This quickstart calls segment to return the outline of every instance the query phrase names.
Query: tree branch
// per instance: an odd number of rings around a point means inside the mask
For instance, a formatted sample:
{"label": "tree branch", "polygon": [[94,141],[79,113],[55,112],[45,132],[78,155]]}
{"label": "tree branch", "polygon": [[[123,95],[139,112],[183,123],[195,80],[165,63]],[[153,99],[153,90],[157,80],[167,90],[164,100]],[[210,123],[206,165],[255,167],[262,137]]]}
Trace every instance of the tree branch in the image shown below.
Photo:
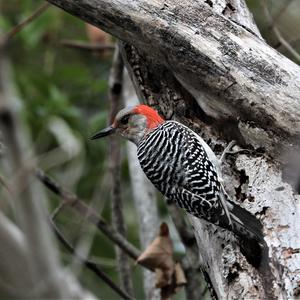
{"label": "tree branch", "polygon": [[[276,36],[281,45],[285,47],[287,51],[291,54],[298,63],[300,63],[300,55],[291,45],[282,35],[281,33],[275,24],[276,23],[276,19],[280,16],[278,13],[277,18],[272,18],[267,5],[266,0],[261,0],[261,4],[263,8],[265,16],[270,24],[270,27]],[[291,1],[285,6],[286,9],[291,2]],[[282,14],[284,10],[281,10],[281,12]]]}
{"label": "tree branch", "polygon": [[42,14],[45,11],[50,7],[50,4],[48,3],[43,3],[41,6],[36,9],[33,13],[18,24],[14,27],[8,32],[3,36],[1,41],[2,47],[6,46],[11,40],[14,36],[22,30],[29,24]]}
{"label": "tree branch", "polygon": [[120,234],[109,225],[102,219],[89,207],[81,200],[77,196],[66,191],[59,185],[46,175],[39,169],[36,173],[37,178],[49,189],[60,197],[61,197],[64,203],[75,210],[79,215],[87,219],[90,223],[94,225],[108,238],[114,243],[120,247],[128,256],[135,260],[139,257],[140,251],[136,247],[131,244]]}
{"label": "tree branch", "polygon": [[118,286],[100,269],[98,265],[91,261],[87,259],[83,258],[78,254],[77,254],[75,250],[72,246],[66,239],[63,235],[59,230],[51,217],[49,217],[49,222],[57,238],[64,247],[73,255],[79,260],[89,269],[93,272],[104,282],[115,292],[123,299],[130,300],[134,299],[127,293]]}
{"label": "tree branch", "polygon": [[[204,297],[201,292],[204,290],[205,284],[204,278],[201,273],[201,265],[199,261],[199,251],[197,246],[197,242],[194,234],[189,225],[185,220],[182,213],[179,208],[174,206],[174,204],[169,204],[168,209],[169,213],[177,230],[181,240],[185,248],[186,253],[185,257],[182,262],[182,266],[185,273],[187,279],[187,283],[185,287],[187,299],[192,300],[201,299],[199,295],[201,295]],[[213,289],[213,287],[210,288]]]}
{"label": "tree branch", "polygon": [[[277,14],[272,18],[271,23],[269,26],[271,30],[274,27],[277,22],[286,11],[290,5],[291,5],[294,0],[287,0],[285,1],[284,2],[282,6],[279,10]],[[266,5],[268,4],[266,3],[265,3]]]}
{"label": "tree branch", "polygon": [[[148,0],[131,0],[123,1],[121,5],[117,0],[110,1],[106,0],[48,0],[52,3],[96,26],[98,26],[119,38],[137,47],[140,53],[165,66],[182,85],[187,92],[192,95],[206,115],[218,120],[231,120],[239,129],[243,139],[256,147],[265,147],[269,152],[277,155],[281,146],[285,149],[300,144],[298,137],[300,133],[300,104],[298,100],[300,96],[300,71],[299,67],[266,44],[263,40],[255,35],[246,27],[231,21],[223,15],[218,13],[204,1],[178,0],[161,3]],[[224,122],[220,127],[225,127]],[[151,43],[151,51],[148,50]]]}
{"label": "tree branch", "polygon": [[88,43],[80,41],[70,40],[63,40],[62,39],[61,44],[66,47],[73,48],[81,50],[94,51],[100,51],[113,50],[115,49],[115,45],[114,44],[110,44],[92,43]]}

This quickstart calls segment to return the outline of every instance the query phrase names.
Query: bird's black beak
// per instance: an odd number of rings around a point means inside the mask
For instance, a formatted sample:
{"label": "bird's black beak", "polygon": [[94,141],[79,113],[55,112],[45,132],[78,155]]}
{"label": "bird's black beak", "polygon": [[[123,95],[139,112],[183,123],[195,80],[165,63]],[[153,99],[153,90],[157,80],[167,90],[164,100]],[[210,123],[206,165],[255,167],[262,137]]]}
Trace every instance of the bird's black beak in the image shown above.
{"label": "bird's black beak", "polygon": [[114,133],[116,129],[114,127],[110,126],[100,131],[91,137],[91,140],[93,140],[101,138],[109,135]]}

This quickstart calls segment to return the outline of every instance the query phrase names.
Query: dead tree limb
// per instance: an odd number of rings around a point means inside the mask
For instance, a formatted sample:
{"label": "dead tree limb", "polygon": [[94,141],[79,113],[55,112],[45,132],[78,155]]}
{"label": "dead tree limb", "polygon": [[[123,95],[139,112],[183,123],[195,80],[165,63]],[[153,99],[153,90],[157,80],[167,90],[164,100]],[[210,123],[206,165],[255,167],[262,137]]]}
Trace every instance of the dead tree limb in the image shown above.
{"label": "dead tree limb", "polygon": [[62,40],[61,43],[61,45],[66,47],[71,48],[82,50],[91,51],[102,51],[113,50],[115,49],[115,45],[113,44],[109,44],[93,43],[89,43],[80,41],[72,40]]}
{"label": "dead tree limb", "polygon": [[[142,171],[139,164],[136,152],[136,146],[129,141],[127,147],[130,173],[133,192],[133,196],[139,219],[140,237],[141,243],[144,248],[151,242],[156,234],[158,221],[158,213],[156,203],[155,191],[153,186]],[[175,226],[186,249],[186,256],[181,263],[187,278],[187,283],[185,286],[186,295],[187,299],[191,300],[195,299],[200,300],[201,291],[203,291],[202,276],[200,276],[200,265],[198,257],[198,251],[195,237],[184,220],[182,216],[175,207],[169,207],[169,211]],[[127,73],[126,72],[124,82],[124,97],[127,106],[133,106],[139,103],[131,81]],[[153,290],[154,282],[154,274],[146,270],[145,269],[144,280],[145,294],[146,292],[147,299],[158,299],[154,297],[160,297],[159,290],[155,291]]]}
{"label": "dead tree limb", "polygon": [[50,4],[48,3],[44,3],[36,9],[32,14],[23,20],[18,24],[15,26],[8,32],[3,36],[1,42],[3,47],[5,47],[16,34],[22,30],[29,24],[47,10],[50,6]]}
{"label": "dead tree limb", "polygon": [[[193,1],[189,0],[156,2],[145,0],[124,1],[92,0],[50,0],[48,1],[100,28],[137,47],[140,53],[165,66],[194,98],[205,113],[216,120],[231,120],[239,129],[244,140],[259,147],[263,147],[274,153],[291,145],[299,145],[300,123],[300,103],[295,100],[300,98],[300,74],[299,67],[269,46],[248,27],[225,17],[208,5],[214,1]],[[237,3],[243,3],[243,1],[233,1]]]}
{"label": "dead tree limb", "polygon": [[[282,14],[278,14],[273,20],[268,8],[268,4],[267,4],[266,0],[261,0],[261,5],[264,11],[265,16],[269,23],[270,23],[270,27],[272,31],[273,31],[279,42],[294,58],[299,64],[300,62],[300,55],[291,45],[282,35],[280,31],[276,25],[276,19]],[[286,8],[287,10],[287,8],[292,1],[288,1],[290,2],[285,5],[285,9],[282,9],[280,13],[283,13]]]}

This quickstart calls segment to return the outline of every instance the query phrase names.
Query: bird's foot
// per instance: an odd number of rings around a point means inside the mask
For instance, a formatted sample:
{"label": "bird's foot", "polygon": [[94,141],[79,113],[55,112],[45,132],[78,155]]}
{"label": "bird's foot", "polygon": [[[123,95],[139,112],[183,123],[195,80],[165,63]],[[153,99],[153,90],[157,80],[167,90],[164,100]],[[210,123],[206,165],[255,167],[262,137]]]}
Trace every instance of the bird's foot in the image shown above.
{"label": "bird's foot", "polygon": [[233,146],[235,146],[237,144],[235,140],[232,140],[226,147],[223,152],[219,160],[220,162],[220,164],[222,164],[224,160],[226,155],[229,154],[233,154],[231,150]]}

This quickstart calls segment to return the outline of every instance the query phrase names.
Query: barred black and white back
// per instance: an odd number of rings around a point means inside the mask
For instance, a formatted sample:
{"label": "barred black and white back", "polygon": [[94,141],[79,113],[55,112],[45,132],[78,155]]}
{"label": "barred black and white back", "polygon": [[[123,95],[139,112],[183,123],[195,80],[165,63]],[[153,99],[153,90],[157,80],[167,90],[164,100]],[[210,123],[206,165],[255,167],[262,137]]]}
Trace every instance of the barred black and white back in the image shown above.
{"label": "barred black and white back", "polygon": [[219,217],[215,217],[225,214],[219,199],[221,188],[216,169],[213,165],[199,139],[191,130],[179,123],[174,121],[167,121],[159,126],[146,136],[138,145],[138,156],[142,169],[150,180],[162,194],[166,196],[169,200],[173,201],[190,213],[198,217],[203,218],[218,225]]}
{"label": "barred black and white back", "polygon": [[[262,227],[259,221],[251,214],[228,199],[228,197],[220,181],[218,166],[218,160],[210,148],[197,134],[187,127],[175,121],[168,121],[161,124],[142,139],[138,145],[137,153],[140,164],[147,177],[164,196],[194,216],[204,219],[209,222],[230,230],[243,239],[255,241],[262,245],[265,243],[262,235]],[[246,248],[250,245],[246,242]],[[250,249],[243,249],[247,252]]]}

